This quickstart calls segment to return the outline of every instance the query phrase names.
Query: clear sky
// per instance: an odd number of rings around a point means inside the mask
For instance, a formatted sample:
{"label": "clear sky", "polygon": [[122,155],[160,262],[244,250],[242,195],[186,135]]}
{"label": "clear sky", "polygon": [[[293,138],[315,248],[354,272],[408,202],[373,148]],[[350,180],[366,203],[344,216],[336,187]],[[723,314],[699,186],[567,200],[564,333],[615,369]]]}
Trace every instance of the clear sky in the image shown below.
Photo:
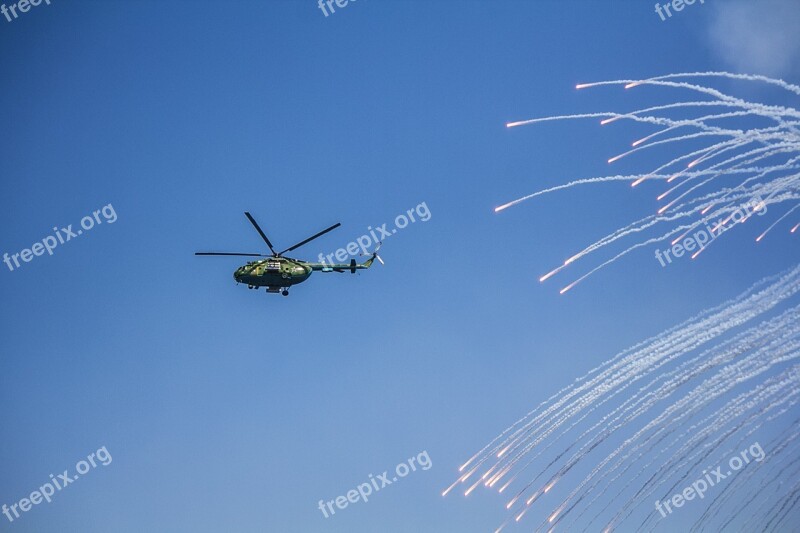
{"label": "clear sky", "polygon": [[[657,187],[611,184],[553,194],[495,214],[493,207],[542,188],[609,172],[606,161],[648,129],[619,124],[602,128],[594,120],[506,129],[507,121],[557,114],[615,110],[682,97],[659,91],[626,92],[617,87],[576,92],[576,82],[736,68],[718,30],[722,0],[705,0],[662,22],[650,2],[357,0],[326,17],[312,0],[111,2],[50,0],[8,22],[0,17],[0,93],[3,98],[0,194],[0,254],[20,251],[111,203],[116,216],[13,271],[0,264],[0,407],[0,503],[12,504],[104,445],[113,459],[11,523],[0,515],[0,531],[341,532],[492,531],[505,517],[499,496],[489,493],[441,498],[463,461],[531,408],[613,354],[740,292],[759,279],[798,263],[797,237],[782,230],[756,246],[753,241],[763,226],[742,227],[699,259],[661,267],[649,248],[629,256],[561,296],[557,290],[589,267],[588,263],[541,285],[538,278],[583,246],[654,209]],[[380,251],[386,263],[355,275],[316,273],[286,298],[237,286],[231,276],[241,258],[198,258],[195,250],[266,251],[242,212],[249,210],[281,250],[338,221],[342,227],[293,253],[313,261],[424,202],[431,214],[391,236]],[[317,507],[425,450],[433,464],[326,519]],[[724,81],[718,87],[797,107],[779,93]],[[654,153],[619,163],[622,173],[657,166],[664,158]],[[790,62],[765,73],[800,82],[797,62]]]}

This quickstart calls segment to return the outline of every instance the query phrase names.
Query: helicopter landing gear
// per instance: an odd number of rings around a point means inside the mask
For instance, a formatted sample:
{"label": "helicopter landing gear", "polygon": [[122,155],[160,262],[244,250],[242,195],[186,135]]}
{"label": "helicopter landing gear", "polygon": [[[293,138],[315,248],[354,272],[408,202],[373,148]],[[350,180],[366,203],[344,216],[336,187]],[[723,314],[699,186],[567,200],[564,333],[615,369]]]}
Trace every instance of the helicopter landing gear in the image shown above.
{"label": "helicopter landing gear", "polygon": [[284,289],[281,294],[284,296],[288,296],[289,294],[288,290],[286,289]]}

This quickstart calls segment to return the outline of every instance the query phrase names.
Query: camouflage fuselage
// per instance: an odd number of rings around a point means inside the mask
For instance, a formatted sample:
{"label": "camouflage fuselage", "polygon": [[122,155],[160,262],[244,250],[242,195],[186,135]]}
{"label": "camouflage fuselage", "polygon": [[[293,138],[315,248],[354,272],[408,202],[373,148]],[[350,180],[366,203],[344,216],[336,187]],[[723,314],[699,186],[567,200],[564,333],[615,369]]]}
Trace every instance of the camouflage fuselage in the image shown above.
{"label": "camouflage fuselage", "polygon": [[254,287],[289,287],[303,282],[309,278],[313,271],[332,272],[349,272],[354,273],[358,270],[369,268],[374,261],[375,255],[362,264],[357,264],[354,259],[348,264],[336,264],[314,263],[278,256],[247,263],[234,272],[234,279],[240,283],[244,283]]}
{"label": "camouflage fuselage", "polygon": [[234,279],[238,282],[258,287],[266,286],[279,287],[287,287],[301,283],[309,277],[313,270],[312,266],[302,261],[280,257],[266,259],[247,263],[234,272]]}

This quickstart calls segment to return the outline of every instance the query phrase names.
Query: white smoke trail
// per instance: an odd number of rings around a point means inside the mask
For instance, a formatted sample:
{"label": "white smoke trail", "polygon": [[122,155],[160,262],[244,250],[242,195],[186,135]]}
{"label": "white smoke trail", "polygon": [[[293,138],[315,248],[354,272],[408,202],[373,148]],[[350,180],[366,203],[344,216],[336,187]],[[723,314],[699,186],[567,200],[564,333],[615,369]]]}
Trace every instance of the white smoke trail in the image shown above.
{"label": "white smoke trail", "polygon": [[[800,304],[777,312],[800,292],[800,266],[758,283],[739,296],[624,351],[568,385],[513,424],[461,466],[460,476],[443,494],[462,484],[467,496],[481,485],[502,492],[512,488],[506,507],[511,514],[498,531],[551,504],[537,530],[551,530],[556,527],[595,529],[600,520],[606,531],[639,519],[637,530],[651,530],[660,525],[660,515],[652,511],[652,494],[664,499],[700,475],[699,471],[735,452],[754,435],[790,414],[797,418],[800,399]],[[696,92],[711,99],[658,105],[627,113],[595,113],[531,119],[507,124],[513,127],[555,120],[601,118],[603,124],[626,120],[657,126],[658,130],[634,142],[631,149],[610,159],[609,163],[643,151],[692,140],[716,137],[705,146],[673,158],[647,174],[603,176],[576,180],[519,198],[494,209],[498,212],[545,194],[585,185],[628,181],[633,187],[649,179],[671,185],[657,200],[669,199],[657,212],[618,229],[586,247],[540,279],[545,280],[588,255],[635,236],[635,241],[561,290],[566,292],[580,281],[638,248],[671,239],[673,244],[700,227],[712,233],[732,220],[743,223],[754,213],[740,214],[740,204],[756,199],[754,210],[790,202],[792,206],[764,231],[758,240],[800,208],[800,113],[794,108],[749,102],[681,79],[711,77],[770,84],[798,96],[800,87],[761,76],[706,72],[675,74],[644,80],[621,80],[581,85],[577,88],[624,84],[627,89],[646,84]],[[722,529],[749,517],[748,529],[782,529],[800,501],[800,469],[792,459],[800,447],[800,431],[784,432],[768,446],[769,461],[741,473],[702,506],[694,528]],[[713,107],[722,112],[675,120],[658,114],[678,109],[688,112]],[[736,129],[720,127],[721,120],[765,120],[771,125]]]}
{"label": "white smoke trail", "polygon": [[[737,450],[731,443],[724,454],[719,453],[731,439],[738,439],[737,445],[786,413],[795,413],[800,401],[800,305],[794,305],[769,319],[768,314],[800,294],[800,265],[780,275],[763,280],[738,297],[623,352],[586,374],[510,427],[470,460],[476,480],[468,483],[463,475],[453,485],[464,484],[470,492],[482,484],[494,489],[504,477],[510,477],[505,486],[514,485],[540,455],[552,448],[557,452],[516,489],[507,506],[512,514],[499,529],[518,521],[542,505],[553,487],[569,483],[577,471],[589,471],[545,516],[538,529],[550,530],[568,520],[567,529],[594,528],[596,520],[606,520],[604,531],[609,531],[633,518],[643,508],[650,510],[637,529],[644,530],[658,525],[659,514],[652,512],[652,495],[656,490],[663,499],[701,475],[698,470]],[[751,509],[768,528],[784,524],[798,498],[800,488],[784,484],[769,506]],[[707,501],[733,514],[737,503],[730,495],[742,491],[739,484]],[[698,522],[719,524],[731,514],[702,514]],[[594,417],[598,417],[576,437],[570,433]],[[770,450],[773,462],[780,459],[783,448]],[[608,453],[600,451],[621,438]],[[606,455],[599,461],[594,457],[598,452]],[[603,517],[616,506],[615,514]]]}
{"label": "white smoke trail", "polygon": [[[772,196],[778,199],[771,204],[795,201],[800,195],[800,176],[796,163],[800,153],[799,110],[790,107],[749,102],[712,88],[685,81],[694,78],[721,78],[773,85],[794,96],[800,94],[800,86],[763,76],[720,72],[701,72],[672,74],[647,79],[604,81],[577,85],[578,89],[610,85],[622,85],[629,89],[640,86],[657,86],[690,91],[706,96],[711,99],[657,105],[626,113],[604,112],[536,118],[509,123],[508,128],[551,121],[592,118],[602,118],[603,125],[623,119],[664,127],[634,143],[631,149],[609,159],[609,163],[645,150],[655,149],[667,145],[717,136],[723,139],[674,158],[649,173],[630,175],[616,175],[574,180],[517,198],[495,208],[498,212],[545,194],[589,184],[625,181],[635,186],[647,180],[671,181],[684,178],[658,198],[662,200],[680,189],[684,190],[660,208],[656,215],[644,218],[616,231],[589,245],[565,262],[540,278],[543,282],[586,256],[617,243],[626,237],[641,236],[658,227],[684,219],[697,218],[690,223],[677,226],[656,236],[641,238],[578,277],[559,292],[564,293],[583,280],[634,251],[704,225],[709,221],[737,210],[735,202],[752,198]],[[710,107],[733,108],[729,111],[676,120],[657,114],[680,109],[687,111]],[[724,128],[715,124],[721,120],[742,119],[746,117],[766,119],[775,125],[738,129]],[[722,177],[726,178],[726,188],[701,193]],[[759,240],[768,234],[770,230],[794,212],[793,208],[764,231]],[[729,204],[723,210],[709,211],[723,199]],[[775,161],[761,169],[752,165],[767,160]],[[695,131],[674,135],[678,127]],[[738,177],[741,181],[733,186],[728,184]],[[674,134],[666,138],[653,139],[668,133]],[[701,197],[705,202],[698,206]]]}

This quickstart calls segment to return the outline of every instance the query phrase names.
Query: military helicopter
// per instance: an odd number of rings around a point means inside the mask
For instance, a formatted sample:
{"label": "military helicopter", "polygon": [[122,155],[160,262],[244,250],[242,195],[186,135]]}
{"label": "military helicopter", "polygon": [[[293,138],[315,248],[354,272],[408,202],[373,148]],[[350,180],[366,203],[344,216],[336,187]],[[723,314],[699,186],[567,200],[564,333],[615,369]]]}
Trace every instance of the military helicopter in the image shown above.
{"label": "military helicopter", "polygon": [[344,263],[340,264],[314,263],[282,256],[285,253],[290,252],[327,233],[339,227],[340,222],[280,252],[276,252],[269,239],[249,212],[245,212],[245,215],[270,249],[272,255],[243,253],[197,252],[196,256],[234,256],[265,257],[266,259],[252,261],[238,268],[234,273],[234,279],[239,283],[247,283],[249,289],[257,289],[265,286],[267,293],[280,293],[284,296],[288,296],[288,289],[292,286],[303,282],[309,278],[313,271],[344,273],[348,270],[354,274],[358,269],[369,269],[376,258],[383,265],[384,261],[377,255],[381,242],[371,254],[360,254],[371,256],[363,263],[359,264],[352,258],[349,264]]}

